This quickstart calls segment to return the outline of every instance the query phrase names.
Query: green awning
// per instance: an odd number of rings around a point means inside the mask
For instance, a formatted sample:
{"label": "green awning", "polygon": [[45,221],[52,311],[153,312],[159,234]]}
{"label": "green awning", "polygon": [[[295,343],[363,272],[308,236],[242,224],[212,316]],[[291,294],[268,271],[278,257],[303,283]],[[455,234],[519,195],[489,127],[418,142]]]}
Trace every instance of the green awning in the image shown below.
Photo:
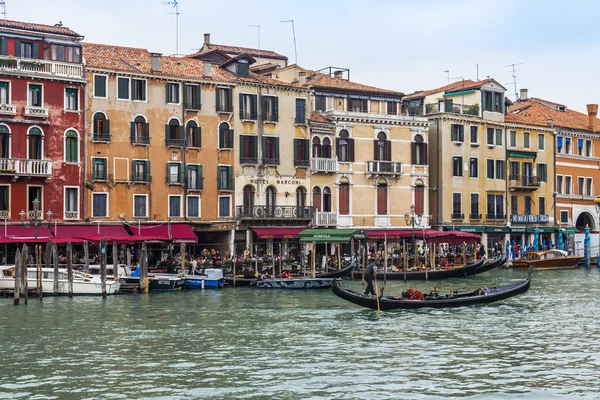
{"label": "green awning", "polygon": [[512,230],[508,227],[486,227],[486,230],[484,230],[488,233],[510,233],[511,231]]}
{"label": "green awning", "polygon": [[527,228],[523,227],[512,227],[511,229],[511,233],[525,233],[527,232]]}
{"label": "green awning", "polygon": [[445,226],[442,228],[446,231],[454,230],[462,232],[475,233],[481,233],[485,232],[485,227],[483,226]]}
{"label": "green awning", "polygon": [[475,91],[474,89],[470,89],[468,90],[459,91],[455,92],[445,93],[444,92],[443,97],[448,97],[452,96],[468,94],[476,92]]}
{"label": "green awning", "polygon": [[367,239],[368,237],[364,231],[357,229],[308,229],[299,233],[300,243],[349,243],[353,238],[360,239]]}
{"label": "green awning", "polygon": [[[551,233],[555,232],[555,228],[553,227],[538,227],[539,233]],[[535,233],[536,228],[534,227],[532,228],[527,228],[527,233]]]}
{"label": "green awning", "polygon": [[509,153],[509,157],[522,158],[536,158],[537,154],[538,153],[533,152],[521,151],[510,151]]}
{"label": "green awning", "polygon": [[574,235],[577,231],[576,228],[572,227],[566,227],[564,228],[556,228],[556,231],[562,231],[562,233],[567,235],[568,236]]}

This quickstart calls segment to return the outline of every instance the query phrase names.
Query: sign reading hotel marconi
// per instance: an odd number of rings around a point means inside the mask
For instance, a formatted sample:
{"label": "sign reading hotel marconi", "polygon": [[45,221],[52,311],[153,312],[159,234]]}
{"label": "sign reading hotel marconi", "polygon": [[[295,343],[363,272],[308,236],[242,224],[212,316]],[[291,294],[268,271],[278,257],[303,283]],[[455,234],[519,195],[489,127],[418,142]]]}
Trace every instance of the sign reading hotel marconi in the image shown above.
{"label": "sign reading hotel marconi", "polygon": [[272,184],[283,185],[300,185],[305,183],[297,179],[250,179],[250,183],[255,184],[274,185]]}

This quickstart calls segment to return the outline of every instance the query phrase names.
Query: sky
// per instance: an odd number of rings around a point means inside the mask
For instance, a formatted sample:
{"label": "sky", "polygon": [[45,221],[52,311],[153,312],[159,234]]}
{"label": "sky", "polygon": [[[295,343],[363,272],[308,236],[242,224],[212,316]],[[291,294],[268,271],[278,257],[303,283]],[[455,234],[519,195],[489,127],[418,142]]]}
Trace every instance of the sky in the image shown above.
{"label": "sky", "polygon": [[[285,54],[291,63],[295,62],[292,25],[281,20],[294,20],[299,65],[309,69],[318,69],[330,66],[349,68],[351,81],[407,93],[439,87],[456,80],[492,77],[507,88],[507,96],[514,100],[515,87],[510,64],[516,64],[516,89],[527,88],[530,95],[565,104],[569,108],[585,113],[587,103],[600,103],[600,82],[596,77],[600,62],[600,8],[594,0],[501,0],[367,0],[305,0],[298,2],[279,0],[229,1],[179,0],[179,54],[189,54],[202,47],[203,33],[211,33],[211,43],[258,48],[258,29],[247,25],[260,25],[260,48]],[[172,0],[6,0],[7,19],[49,24],[62,23],[85,37],[85,41],[143,48],[168,55],[176,53],[176,15]]]}

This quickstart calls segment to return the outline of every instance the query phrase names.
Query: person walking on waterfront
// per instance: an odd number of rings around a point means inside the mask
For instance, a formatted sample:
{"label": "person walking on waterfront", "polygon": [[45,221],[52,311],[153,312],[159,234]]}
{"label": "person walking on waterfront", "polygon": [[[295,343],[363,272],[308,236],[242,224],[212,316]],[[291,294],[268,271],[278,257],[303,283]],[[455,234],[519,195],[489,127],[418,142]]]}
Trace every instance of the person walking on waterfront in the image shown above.
{"label": "person walking on waterfront", "polygon": [[485,258],[486,254],[485,249],[483,245],[484,244],[480,244],[480,246],[477,255],[478,253],[478,258],[481,259]]}
{"label": "person walking on waterfront", "polygon": [[371,263],[369,265],[365,270],[365,280],[367,284],[364,295],[372,294],[376,296],[377,295],[374,290],[373,284],[373,280],[376,280],[376,276],[378,267],[380,263],[379,259],[371,259]]}

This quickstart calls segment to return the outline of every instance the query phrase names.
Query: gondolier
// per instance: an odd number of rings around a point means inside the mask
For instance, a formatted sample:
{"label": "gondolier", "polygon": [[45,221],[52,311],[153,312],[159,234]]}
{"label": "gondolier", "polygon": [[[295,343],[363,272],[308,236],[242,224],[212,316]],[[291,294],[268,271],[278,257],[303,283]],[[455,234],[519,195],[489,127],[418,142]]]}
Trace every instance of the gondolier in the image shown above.
{"label": "gondolier", "polygon": [[379,259],[371,259],[369,266],[365,270],[365,281],[367,282],[367,286],[364,295],[372,294],[376,296],[373,285],[373,280],[376,279],[376,275],[379,263]]}

